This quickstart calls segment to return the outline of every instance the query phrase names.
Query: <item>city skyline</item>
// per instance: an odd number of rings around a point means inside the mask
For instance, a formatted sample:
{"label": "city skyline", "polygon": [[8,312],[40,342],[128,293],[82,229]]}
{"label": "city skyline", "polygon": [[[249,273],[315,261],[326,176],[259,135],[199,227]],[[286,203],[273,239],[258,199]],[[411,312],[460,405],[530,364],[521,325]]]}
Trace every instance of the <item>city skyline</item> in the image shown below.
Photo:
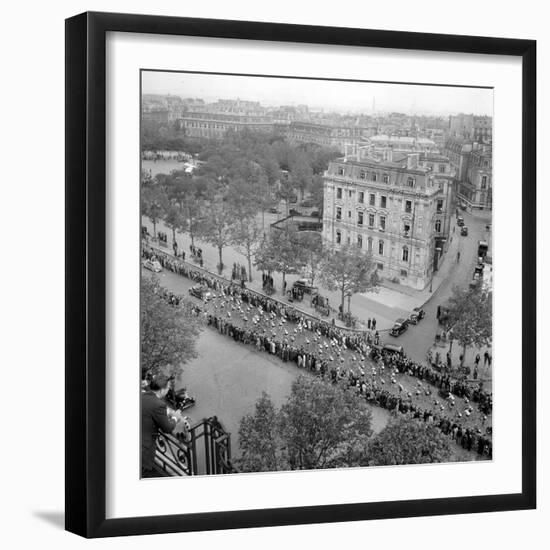
{"label": "city skyline", "polygon": [[175,95],[185,98],[199,98],[212,102],[222,99],[237,99],[260,102],[263,106],[304,105],[314,109],[363,114],[398,112],[411,115],[445,116],[462,113],[491,116],[493,112],[493,90],[486,88],[439,86],[435,85],[302,79],[261,76],[238,76],[232,75],[153,71],[143,70],[142,75],[142,94]]}

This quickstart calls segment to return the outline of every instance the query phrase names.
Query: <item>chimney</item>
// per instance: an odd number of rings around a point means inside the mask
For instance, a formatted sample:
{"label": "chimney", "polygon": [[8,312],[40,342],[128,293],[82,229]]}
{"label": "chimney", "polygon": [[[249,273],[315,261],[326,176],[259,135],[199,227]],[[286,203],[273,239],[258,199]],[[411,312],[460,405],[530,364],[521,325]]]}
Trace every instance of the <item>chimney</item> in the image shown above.
{"label": "chimney", "polygon": [[415,154],[411,154],[407,155],[407,169],[416,169],[418,168],[419,154],[417,153],[413,153]]}

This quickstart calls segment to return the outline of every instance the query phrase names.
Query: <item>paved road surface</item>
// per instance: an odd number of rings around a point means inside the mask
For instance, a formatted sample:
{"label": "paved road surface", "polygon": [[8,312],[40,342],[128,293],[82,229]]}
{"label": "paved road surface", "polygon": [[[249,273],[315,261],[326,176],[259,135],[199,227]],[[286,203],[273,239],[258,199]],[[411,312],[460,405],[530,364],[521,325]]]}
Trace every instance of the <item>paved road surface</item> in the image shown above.
{"label": "paved road surface", "polygon": [[[257,352],[253,347],[238,343],[205,326],[198,343],[199,357],[185,366],[181,384],[187,387],[189,394],[196,397],[198,403],[186,412],[194,421],[208,416],[217,415],[227,431],[232,432],[233,456],[238,456],[237,438],[240,419],[246,414],[253,411],[254,405],[264,390],[269,393],[276,406],[280,406],[286,399],[293,380],[300,374],[305,372],[266,353]],[[164,270],[159,276],[162,286],[175,293],[186,295],[193,282],[188,279]],[[378,432],[385,426],[389,418],[389,412],[379,407],[372,407],[373,421],[373,429]],[[143,275],[150,276],[151,272],[142,269]]]}

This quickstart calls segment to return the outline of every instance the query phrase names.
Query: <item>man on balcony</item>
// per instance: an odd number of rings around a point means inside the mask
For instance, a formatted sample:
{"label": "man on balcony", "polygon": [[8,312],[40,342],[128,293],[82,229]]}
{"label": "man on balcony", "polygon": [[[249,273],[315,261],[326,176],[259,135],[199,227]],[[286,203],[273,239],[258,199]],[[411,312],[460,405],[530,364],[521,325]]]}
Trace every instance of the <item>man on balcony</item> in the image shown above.
{"label": "man on balcony", "polygon": [[169,410],[165,401],[163,400],[169,389],[169,380],[164,374],[157,374],[151,381],[147,390],[141,393],[141,433],[142,452],[141,465],[143,478],[158,477],[163,475],[158,471],[154,470],[154,462],[156,446],[156,440],[159,429],[167,433],[172,433],[178,421],[181,420],[181,412]]}

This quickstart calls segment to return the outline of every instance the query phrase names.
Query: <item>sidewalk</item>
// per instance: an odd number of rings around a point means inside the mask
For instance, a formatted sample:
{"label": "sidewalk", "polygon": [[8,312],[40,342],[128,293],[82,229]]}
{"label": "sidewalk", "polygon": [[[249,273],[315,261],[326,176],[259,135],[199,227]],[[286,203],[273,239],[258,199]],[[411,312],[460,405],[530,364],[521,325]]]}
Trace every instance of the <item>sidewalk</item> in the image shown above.
{"label": "sidewalk", "polygon": [[[291,301],[286,297],[279,293],[275,293],[270,295],[264,292],[261,282],[257,276],[252,282],[245,281],[246,288],[272,299],[303,313],[310,316],[330,324],[334,318],[334,326],[355,332],[367,329],[358,323],[355,329],[346,326],[342,321],[337,318],[335,310],[329,317],[322,316],[310,305],[310,296],[306,294],[302,301]],[[231,266],[227,266],[223,273],[220,275],[216,266],[212,265],[212,260],[208,261],[203,258],[203,263],[202,268],[198,263],[191,260],[187,253],[185,263],[198,269],[203,270],[214,276],[224,280],[228,283],[239,284],[235,281],[232,281],[225,273],[229,274]],[[169,247],[163,247],[158,244],[158,241],[155,242],[150,238],[147,243],[149,247],[157,250],[161,253],[169,256],[181,261],[181,256],[176,257]],[[290,288],[292,285],[288,283],[287,287]]]}

